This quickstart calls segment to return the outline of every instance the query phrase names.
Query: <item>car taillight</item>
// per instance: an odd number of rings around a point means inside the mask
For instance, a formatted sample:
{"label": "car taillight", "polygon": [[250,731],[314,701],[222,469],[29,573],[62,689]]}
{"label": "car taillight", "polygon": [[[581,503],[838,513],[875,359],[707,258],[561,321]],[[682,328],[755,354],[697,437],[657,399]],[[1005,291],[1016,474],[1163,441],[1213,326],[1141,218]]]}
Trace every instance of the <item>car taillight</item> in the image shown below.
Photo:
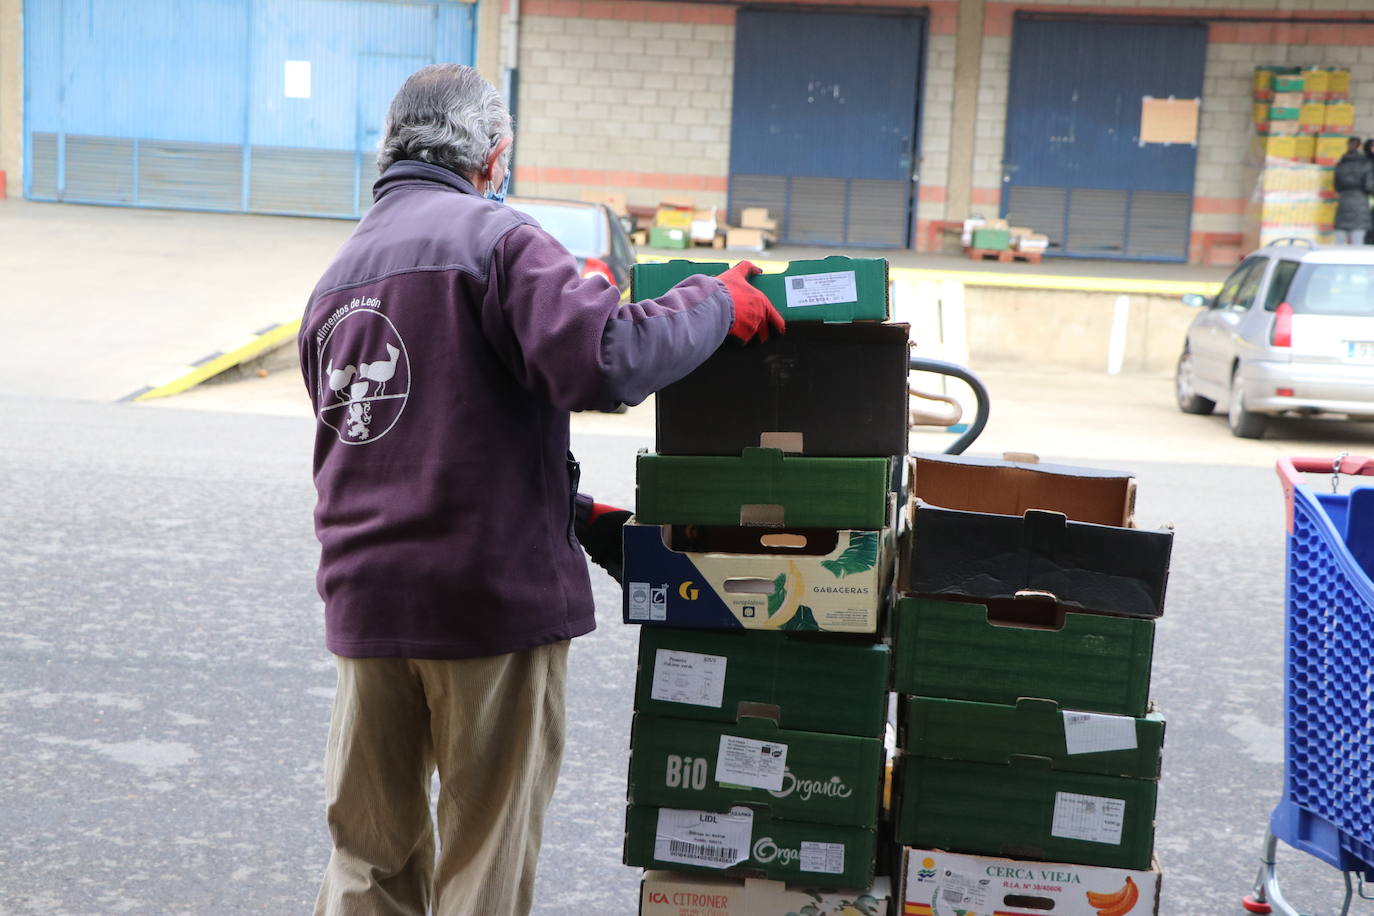
{"label": "car taillight", "polygon": [[614,276],[609,266],[602,260],[590,257],[585,260],[583,268],[582,275],[584,279],[599,275],[605,278],[612,286],[617,285]]}
{"label": "car taillight", "polygon": [[1292,344],[1292,322],[1294,311],[1290,303],[1284,302],[1277,307],[1271,334],[1271,346],[1291,348]]}

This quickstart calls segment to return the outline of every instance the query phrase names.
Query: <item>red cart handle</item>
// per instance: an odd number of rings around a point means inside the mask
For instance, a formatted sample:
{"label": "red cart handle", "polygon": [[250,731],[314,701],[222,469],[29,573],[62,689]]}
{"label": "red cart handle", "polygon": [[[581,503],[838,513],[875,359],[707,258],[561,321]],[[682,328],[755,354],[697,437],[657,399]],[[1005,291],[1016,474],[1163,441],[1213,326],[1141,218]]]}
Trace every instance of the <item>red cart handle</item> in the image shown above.
{"label": "red cart handle", "polygon": [[1333,459],[1309,457],[1280,458],[1275,465],[1284,491],[1286,507],[1286,529],[1290,534],[1293,529],[1293,491],[1296,486],[1305,485],[1300,473],[1330,473],[1334,476],[1344,475],[1357,476],[1374,476],[1374,459],[1342,453]]}

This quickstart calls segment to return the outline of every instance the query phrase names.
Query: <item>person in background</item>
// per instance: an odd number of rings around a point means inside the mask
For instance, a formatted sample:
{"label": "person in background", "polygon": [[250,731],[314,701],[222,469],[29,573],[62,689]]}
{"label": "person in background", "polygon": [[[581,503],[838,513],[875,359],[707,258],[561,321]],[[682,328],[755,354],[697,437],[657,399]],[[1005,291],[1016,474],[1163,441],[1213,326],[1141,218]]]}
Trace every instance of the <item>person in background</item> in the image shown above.
{"label": "person in background", "polygon": [[1374,215],[1371,211],[1369,196],[1374,192],[1374,163],[1361,148],[1361,138],[1351,137],[1348,142],[1348,151],[1335,166],[1334,185],[1338,195],[1338,204],[1334,222],[1336,243],[1353,245],[1364,244],[1366,235],[1374,226]]}
{"label": "person in background", "polygon": [[[435,64],[412,74],[389,105],[372,207],[334,258],[308,300],[298,341],[304,378],[316,415],[314,456],[315,524],[322,551],[316,581],[325,606],[325,641],[339,672],[325,761],[326,814],[333,847],[315,909],[330,916],[513,916],[530,912],[545,812],[561,765],[565,735],[565,681],[569,640],[595,628],[593,596],[582,548],[611,573],[621,571],[620,527],[629,513],[578,495],[578,467],[569,450],[569,411],[636,403],[692,371],[727,340],[745,344],[784,330],[782,317],[747,278],[758,269],[743,261],[719,277],[691,276],[659,298],[622,305],[619,292],[600,275],[581,276],[570,253],[528,217],[501,203],[510,172],[511,118],[498,92],[470,67]],[[437,857],[429,787],[436,768],[439,776]]]}
{"label": "person in background", "polygon": [[[1364,153],[1374,167],[1374,137],[1365,140],[1363,147]],[[1365,235],[1365,244],[1374,245],[1374,207],[1371,207],[1371,226]]]}

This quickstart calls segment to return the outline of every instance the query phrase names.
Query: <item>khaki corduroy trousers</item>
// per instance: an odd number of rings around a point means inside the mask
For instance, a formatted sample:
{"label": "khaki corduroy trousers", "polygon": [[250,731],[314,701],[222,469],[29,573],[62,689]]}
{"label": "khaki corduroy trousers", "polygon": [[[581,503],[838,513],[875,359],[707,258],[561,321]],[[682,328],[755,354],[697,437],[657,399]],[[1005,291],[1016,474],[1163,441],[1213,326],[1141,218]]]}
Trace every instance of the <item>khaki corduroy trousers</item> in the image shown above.
{"label": "khaki corduroy trousers", "polygon": [[[565,742],[565,688],[568,641],[507,655],[469,659],[337,658],[338,678],[325,761],[327,820],[334,846],[316,904],[316,916],[519,916],[530,912],[545,811],[555,787]],[[439,773],[437,856],[429,794],[434,769]]]}

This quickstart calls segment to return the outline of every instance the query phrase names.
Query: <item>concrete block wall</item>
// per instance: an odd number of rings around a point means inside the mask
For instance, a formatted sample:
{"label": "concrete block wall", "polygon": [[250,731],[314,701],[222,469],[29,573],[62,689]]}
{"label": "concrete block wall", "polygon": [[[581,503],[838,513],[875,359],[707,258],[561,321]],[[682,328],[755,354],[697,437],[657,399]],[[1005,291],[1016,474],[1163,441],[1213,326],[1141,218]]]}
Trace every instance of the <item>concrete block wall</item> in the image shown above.
{"label": "concrete block wall", "polygon": [[1246,168],[1250,141],[1255,132],[1251,115],[1253,69],[1265,65],[1344,67],[1351,71],[1352,97],[1356,110],[1356,134],[1368,137],[1374,130],[1374,25],[1282,25],[1218,23],[1210,28],[1194,207],[1193,231],[1195,260],[1201,260],[1212,242],[1243,231],[1246,200],[1254,189],[1247,185]]}
{"label": "concrete block wall", "polygon": [[933,226],[945,220],[951,169],[952,136],[954,120],[956,40],[953,10],[933,12],[928,32],[922,91],[920,134],[919,193],[916,211],[915,247],[922,250],[938,248],[938,239],[930,232]]}
{"label": "concrete block wall", "polygon": [[520,89],[516,131],[516,189],[518,194],[576,198],[584,189],[624,192],[631,204],[655,204],[666,197],[687,197],[702,206],[725,205],[734,55],[734,8],[668,3],[527,0],[522,6],[519,53]]}
{"label": "concrete block wall", "polygon": [[5,172],[5,185],[0,187],[0,196],[19,197],[22,192],[23,115],[22,110],[22,0],[0,0],[0,171]]}
{"label": "concrete block wall", "polygon": [[[703,206],[724,206],[727,197],[734,52],[734,6],[616,0],[523,0],[521,11],[519,58],[521,88],[518,107],[516,193],[576,198],[584,190],[621,191],[632,204],[652,205],[667,197],[686,197]],[[931,223],[944,218],[949,175],[954,88],[956,1],[917,3],[906,0],[882,0],[861,5],[922,8],[930,14],[922,95],[922,154],[916,236],[919,243]],[[824,6],[860,5],[858,0],[837,0]]]}
{"label": "concrete block wall", "polygon": [[[1302,23],[1302,17],[1316,19],[1365,17],[1374,10],[1371,0],[1187,0],[1171,7],[1156,0],[987,0],[977,102],[975,147],[971,152],[972,176],[971,211],[989,215],[1000,208],[1013,21],[1017,9],[1095,12],[1105,16],[1127,14],[1210,17],[1194,198],[1192,260],[1202,260],[1215,243],[1225,246],[1243,227],[1245,203],[1251,189],[1245,187],[1245,162],[1254,130],[1251,118],[1252,73],[1256,66],[1273,64],[1350,67],[1357,118],[1357,132],[1374,133],[1374,24]],[[1295,17],[1281,22],[1227,22],[1228,17],[1261,16],[1266,13]]]}

